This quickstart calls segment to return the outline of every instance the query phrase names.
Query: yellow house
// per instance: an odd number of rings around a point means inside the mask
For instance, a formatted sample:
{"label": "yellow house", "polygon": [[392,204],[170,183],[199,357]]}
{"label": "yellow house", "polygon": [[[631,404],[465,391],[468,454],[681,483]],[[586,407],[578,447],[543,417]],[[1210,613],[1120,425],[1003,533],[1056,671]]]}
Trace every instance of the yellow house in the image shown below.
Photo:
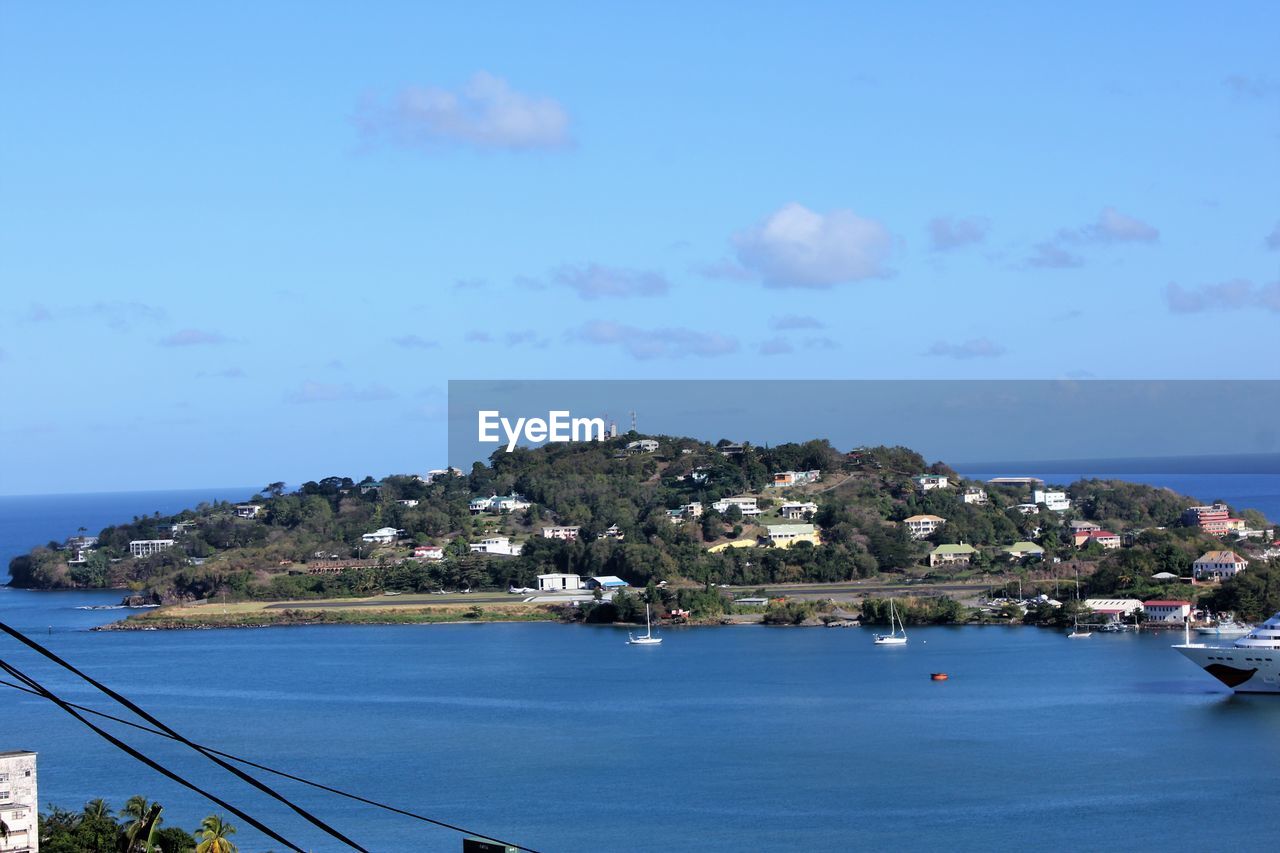
{"label": "yellow house", "polygon": [[776,547],[788,548],[799,542],[808,542],[816,547],[820,542],[816,529],[813,524],[785,524],[783,525],[770,525],[767,529],[767,535],[770,543]]}

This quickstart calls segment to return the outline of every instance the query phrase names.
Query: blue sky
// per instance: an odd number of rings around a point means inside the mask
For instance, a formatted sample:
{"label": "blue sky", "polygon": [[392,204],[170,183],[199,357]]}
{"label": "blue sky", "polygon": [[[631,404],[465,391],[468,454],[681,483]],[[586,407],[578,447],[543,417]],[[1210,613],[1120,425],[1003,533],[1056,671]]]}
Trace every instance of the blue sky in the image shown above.
{"label": "blue sky", "polygon": [[1280,314],[1280,65],[1274,58],[1280,7],[1261,3],[1215,8],[1189,4],[956,4],[887,8],[841,4],[659,4],[606,12],[577,5],[274,4],[260,9],[6,5],[0,25],[0,88],[5,116],[0,177],[0,382],[7,405],[0,421],[0,494],[175,487],[421,470],[443,463],[445,381],[468,378],[1275,378]]}

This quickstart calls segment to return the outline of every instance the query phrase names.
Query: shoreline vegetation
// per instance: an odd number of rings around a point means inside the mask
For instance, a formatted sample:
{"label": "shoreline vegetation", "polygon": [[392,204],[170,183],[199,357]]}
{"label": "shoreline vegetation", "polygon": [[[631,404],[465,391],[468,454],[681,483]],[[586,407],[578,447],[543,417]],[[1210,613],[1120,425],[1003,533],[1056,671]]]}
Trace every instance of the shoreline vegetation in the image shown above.
{"label": "shoreline vegetation", "polygon": [[[768,624],[879,623],[878,600],[897,597],[908,624],[989,622],[1070,623],[1077,577],[1080,598],[1183,599],[1211,611],[1255,619],[1280,609],[1280,555],[1269,520],[1250,509],[1221,506],[1236,533],[1212,530],[1187,517],[1198,501],[1165,489],[1114,480],[1083,480],[1060,486],[1024,479],[975,482],[904,447],[863,447],[842,453],[823,439],[769,447],[632,434],[606,440],[499,452],[467,473],[451,470],[383,478],[326,477],[290,491],[274,482],[241,504],[206,503],[173,515],[141,516],[92,534],[85,529],[11,560],[12,585],[34,589],[128,588],[124,604],[162,606],[130,617],[110,630],[228,626],[526,621],[643,622],[644,603],[691,625],[758,620]],[[582,591],[582,606],[511,600],[505,590],[537,588],[542,575],[563,575],[601,585],[621,579],[630,592]],[[1226,549],[1250,561],[1248,570],[1220,583],[1192,583],[1192,563],[1203,554]]]}

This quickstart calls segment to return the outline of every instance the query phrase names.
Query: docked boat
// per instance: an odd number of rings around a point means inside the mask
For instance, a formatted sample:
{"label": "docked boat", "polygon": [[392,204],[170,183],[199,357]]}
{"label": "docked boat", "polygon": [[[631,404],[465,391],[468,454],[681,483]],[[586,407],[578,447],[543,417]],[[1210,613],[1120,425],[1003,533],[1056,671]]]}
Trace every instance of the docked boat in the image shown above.
{"label": "docked boat", "polygon": [[1080,604],[1078,578],[1078,570],[1076,574],[1075,591],[1075,597],[1076,607],[1074,612],[1073,625],[1073,630],[1067,634],[1067,638],[1072,639],[1080,639],[1092,637],[1092,632],[1087,630],[1082,631],[1079,622],[1079,608]]}
{"label": "docked boat", "polygon": [[[897,615],[894,600],[890,598],[890,626],[891,630],[889,634],[877,634],[874,638],[874,645],[905,645],[908,641],[904,626]],[[897,627],[895,629],[895,619]]]}
{"label": "docked boat", "polygon": [[1240,693],[1280,693],[1280,612],[1276,614],[1229,645],[1215,645],[1186,642],[1172,647],[1227,686]]}
{"label": "docked boat", "polygon": [[1195,628],[1196,633],[1201,635],[1223,637],[1240,637],[1250,632],[1252,626],[1233,620],[1220,620],[1210,625]]}
{"label": "docked boat", "polygon": [[654,645],[661,644],[662,638],[653,635],[652,631],[649,605],[646,602],[646,634],[637,637],[628,633],[628,644],[635,645]]}

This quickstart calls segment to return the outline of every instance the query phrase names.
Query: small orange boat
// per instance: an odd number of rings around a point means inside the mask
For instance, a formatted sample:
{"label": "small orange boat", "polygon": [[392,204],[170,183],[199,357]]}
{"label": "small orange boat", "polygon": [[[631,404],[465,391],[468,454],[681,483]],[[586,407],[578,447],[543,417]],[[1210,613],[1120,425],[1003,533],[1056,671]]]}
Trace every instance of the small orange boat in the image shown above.
{"label": "small orange boat", "polygon": [[931,673],[931,679],[935,681],[943,681],[948,680],[948,674],[939,672],[939,673]]}

